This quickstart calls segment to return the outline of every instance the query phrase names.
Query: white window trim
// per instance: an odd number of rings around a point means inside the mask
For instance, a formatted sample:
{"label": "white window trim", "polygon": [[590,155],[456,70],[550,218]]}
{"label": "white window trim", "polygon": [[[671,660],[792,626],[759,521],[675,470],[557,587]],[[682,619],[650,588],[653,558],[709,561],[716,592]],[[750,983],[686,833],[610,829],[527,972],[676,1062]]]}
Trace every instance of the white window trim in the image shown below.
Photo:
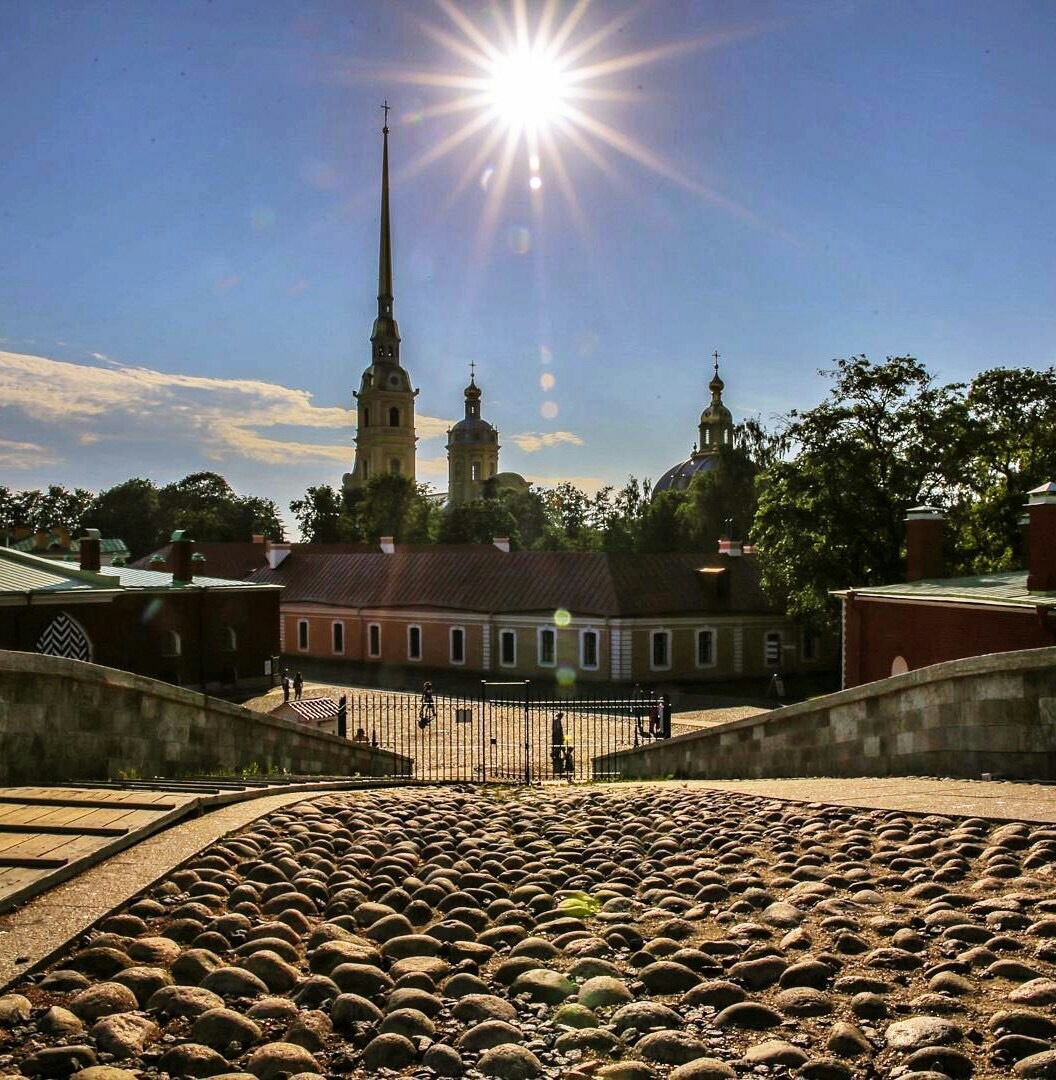
{"label": "white window trim", "polygon": [[[672,632],[668,629],[659,629],[650,631],[649,644],[649,652],[650,670],[657,671],[664,671],[671,670],[672,662]],[[666,638],[666,652],[667,660],[666,664],[660,665],[655,664],[654,659],[655,654],[654,641],[657,635],[664,635]]]}
{"label": "white window trim", "polygon": [[[695,649],[694,654],[695,660],[695,664],[698,669],[708,669],[713,668],[717,665],[718,647],[718,633],[717,628],[709,626],[698,627],[695,633],[694,642]],[[711,652],[712,658],[710,662],[700,662],[700,636],[705,633],[710,634],[712,639],[712,643]]]}
{"label": "white window trim", "polygon": [[[517,661],[517,635],[515,630],[511,628],[500,628],[498,635],[498,651],[499,667],[512,668],[516,667]],[[512,636],[513,646],[513,660],[508,662],[503,659],[504,650],[503,645],[504,635],[508,635]]]}
{"label": "white window trim", "polygon": [[[591,627],[580,629],[579,665],[582,670],[597,670],[600,668],[601,636],[598,630]],[[585,638],[587,634],[593,635],[595,640],[595,663],[589,666],[585,661]]]}
{"label": "white window trim", "polygon": [[[424,654],[424,642],[421,624],[409,624],[406,631],[407,653],[407,657],[408,661],[417,663],[421,661]],[[418,656],[413,656],[411,650],[411,637],[414,630],[418,630]]]}
{"label": "white window trim", "polygon": [[[460,625],[458,626],[453,626],[449,628],[449,663],[457,665],[464,665],[466,661],[467,645],[466,627]],[[454,636],[456,632],[460,632],[462,636],[462,657],[459,661],[455,659],[453,646]]]}
{"label": "white window trim", "polygon": [[165,630],[164,644],[162,654],[164,657],[175,658],[182,656],[182,639],[180,634],[176,630]]}
{"label": "white window trim", "polygon": [[[310,628],[308,619],[298,619],[297,624],[297,643],[298,651],[303,652],[307,652],[310,647]],[[304,643],[302,646],[302,638]],[[302,633],[302,626],[303,628],[303,636]]]}
{"label": "white window trim", "polygon": [[[367,623],[367,654],[369,659],[379,659],[382,654],[382,623],[374,622]],[[376,651],[372,649],[372,635],[371,630],[376,627],[377,629],[377,635],[378,647]]]}
{"label": "white window trim", "polygon": [[[782,666],[782,660],[784,653],[784,635],[780,630],[772,629],[765,632],[763,636],[763,662],[765,667],[780,670]],[[777,657],[776,661],[771,662],[768,655],[768,646],[769,640],[772,635],[776,636],[778,640],[778,644]]]}
{"label": "white window trim", "polygon": [[224,642],[223,651],[232,653],[237,652],[237,633],[234,627],[227,625],[224,628]]}
{"label": "white window trim", "polygon": [[[333,620],[331,623],[331,650],[333,655],[345,655],[346,628],[343,620]],[[341,627],[341,648],[339,651],[335,646],[335,628]]]}
{"label": "white window trim", "polygon": [[[557,628],[550,626],[537,628],[537,664],[539,667],[550,668],[556,667],[557,663],[557,649],[558,643]],[[545,633],[551,633],[553,636],[553,659],[548,661],[543,659],[543,638]]]}

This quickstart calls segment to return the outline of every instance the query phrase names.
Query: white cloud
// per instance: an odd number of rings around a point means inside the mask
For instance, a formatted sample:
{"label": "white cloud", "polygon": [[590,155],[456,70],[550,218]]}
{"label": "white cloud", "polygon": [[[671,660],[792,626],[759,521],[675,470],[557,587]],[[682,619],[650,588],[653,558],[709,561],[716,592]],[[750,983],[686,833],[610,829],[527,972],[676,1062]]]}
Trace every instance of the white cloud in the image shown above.
{"label": "white cloud", "polygon": [[[324,463],[352,466],[355,412],[344,408],[315,406],[309,392],[259,380],[175,374],[122,364],[98,352],[92,356],[106,367],[0,351],[0,404],[41,425],[61,427],[63,435],[84,446],[103,439],[112,444],[179,446],[184,453],[196,449],[211,461],[235,458],[270,465]],[[295,441],[271,430],[282,426],[332,433],[337,442]],[[415,418],[419,436],[424,440],[446,433],[450,421],[422,416]],[[0,443],[0,462],[10,465],[9,455],[28,456],[34,444]],[[37,455],[32,464],[55,464],[62,460],[53,454],[47,461]]]}
{"label": "white cloud", "polygon": [[60,460],[55,454],[37,443],[15,441],[0,438],[0,466],[13,469],[29,469],[44,465],[51,465],[58,464]]}
{"label": "white cloud", "polygon": [[534,453],[544,448],[563,444],[584,445],[584,440],[574,433],[563,431],[556,432],[542,433],[527,432],[511,436],[513,442],[521,450],[526,453]]}

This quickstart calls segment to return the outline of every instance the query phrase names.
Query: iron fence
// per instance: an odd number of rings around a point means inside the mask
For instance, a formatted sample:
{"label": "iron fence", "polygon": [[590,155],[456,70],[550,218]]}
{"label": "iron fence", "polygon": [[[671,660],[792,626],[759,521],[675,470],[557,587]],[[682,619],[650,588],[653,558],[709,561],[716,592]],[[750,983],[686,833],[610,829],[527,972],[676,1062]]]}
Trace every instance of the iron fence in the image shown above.
{"label": "iron fence", "polygon": [[402,692],[359,692],[348,701],[343,734],[352,739],[408,757],[413,761],[413,778],[425,781],[456,781],[506,783],[614,779],[613,775],[597,773],[594,762],[603,756],[671,736],[670,707],[662,695],[636,688],[625,695],[579,693],[575,697],[535,696],[531,682],[483,682],[477,697]]}

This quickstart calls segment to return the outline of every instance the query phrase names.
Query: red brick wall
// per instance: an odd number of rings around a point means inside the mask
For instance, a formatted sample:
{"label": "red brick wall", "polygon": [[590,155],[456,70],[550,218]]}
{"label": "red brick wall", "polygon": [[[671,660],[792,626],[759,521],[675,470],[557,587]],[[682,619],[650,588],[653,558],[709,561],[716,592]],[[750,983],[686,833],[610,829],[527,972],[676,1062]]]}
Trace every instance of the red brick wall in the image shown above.
{"label": "red brick wall", "polygon": [[999,652],[1045,647],[1056,644],[1056,620],[1051,615],[1044,624],[1033,608],[1013,609],[963,605],[941,606],[937,604],[873,602],[860,596],[848,602],[846,625],[846,661],[844,685],[849,687],[888,677],[895,657],[902,656],[911,670],[950,660]]}

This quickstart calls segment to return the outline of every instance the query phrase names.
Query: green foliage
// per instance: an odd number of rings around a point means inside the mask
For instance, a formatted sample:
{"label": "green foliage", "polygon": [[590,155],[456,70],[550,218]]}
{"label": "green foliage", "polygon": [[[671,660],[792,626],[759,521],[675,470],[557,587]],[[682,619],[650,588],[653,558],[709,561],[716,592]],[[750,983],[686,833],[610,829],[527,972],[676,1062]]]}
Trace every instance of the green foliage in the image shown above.
{"label": "green foliage", "polygon": [[306,542],[326,543],[359,541],[362,537],[357,524],[354,509],[347,508],[345,500],[339,492],[326,484],[308,488],[304,498],[290,503],[290,508],[297,520],[302,540]]}
{"label": "green foliage", "polygon": [[165,543],[174,529],[183,529],[195,541],[246,541],[255,533],[261,533],[279,541],[285,535],[276,505],[270,500],[252,496],[238,497],[223,476],[212,472],[198,472],[166,486],[158,491],[157,544]]}
{"label": "green foliage", "polygon": [[601,901],[590,894],[582,891],[574,891],[563,898],[558,904],[558,910],[570,917],[586,919],[597,915],[601,908]]}
{"label": "green foliage", "polygon": [[509,537],[512,549],[520,547],[520,538],[516,520],[505,502],[497,499],[487,500],[481,499],[448,509],[440,518],[436,538],[439,543],[467,543],[490,544],[495,537]]}
{"label": "green foliage", "polygon": [[357,506],[357,521],[360,532],[368,542],[377,543],[382,536],[391,536],[399,543],[429,543],[434,521],[442,511],[428,496],[428,489],[401,475],[383,475],[369,481]]}
{"label": "green foliage", "polygon": [[129,548],[132,558],[138,558],[150,553],[157,545],[159,530],[159,501],[157,488],[150,480],[131,479],[97,494],[86,516],[86,525],[98,529],[103,537],[122,539]]}

